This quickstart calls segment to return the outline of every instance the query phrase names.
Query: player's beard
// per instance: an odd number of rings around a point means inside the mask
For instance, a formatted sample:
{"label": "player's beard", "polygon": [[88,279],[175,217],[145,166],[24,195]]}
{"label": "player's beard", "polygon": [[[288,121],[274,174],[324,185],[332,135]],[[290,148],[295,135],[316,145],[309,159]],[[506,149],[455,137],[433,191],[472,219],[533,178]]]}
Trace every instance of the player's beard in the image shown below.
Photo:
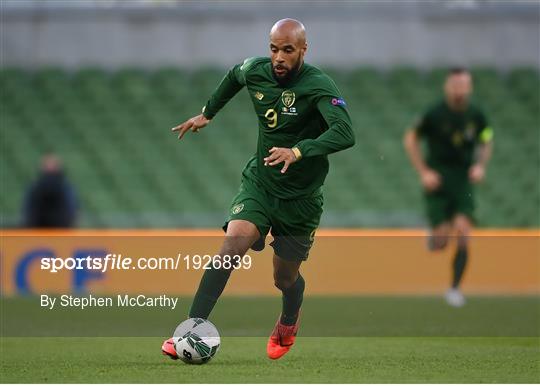
{"label": "player's beard", "polygon": [[453,110],[460,111],[466,110],[469,104],[469,100],[468,96],[454,96],[454,97],[450,99],[450,105]]}
{"label": "player's beard", "polygon": [[[281,87],[285,86],[297,75],[302,64],[302,62],[300,58],[299,58],[295,65],[289,70],[287,70],[286,74],[283,76],[278,76],[275,72],[275,68],[280,65],[274,66],[273,65],[272,72],[274,78]],[[280,66],[280,67],[285,68],[284,66]]]}

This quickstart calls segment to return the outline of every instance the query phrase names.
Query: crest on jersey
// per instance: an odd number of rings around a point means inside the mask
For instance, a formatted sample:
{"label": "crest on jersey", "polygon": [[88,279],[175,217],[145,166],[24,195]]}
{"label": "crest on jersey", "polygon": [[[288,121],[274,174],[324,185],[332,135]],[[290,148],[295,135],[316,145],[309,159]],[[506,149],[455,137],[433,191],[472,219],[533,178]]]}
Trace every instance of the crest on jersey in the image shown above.
{"label": "crest on jersey", "polygon": [[452,143],[456,146],[460,147],[463,143],[464,138],[462,133],[458,131],[454,131],[452,135]]}
{"label": "crest on jersey", "polygon": [[264,98],[264,94],[260,93],[262,92],[257,91],[254,95],[256,99],[260,101],[261,100]]}
{"label": "crest on jersey", "polygon": [[471,122],[468,123],[465,130],[465,138],[469,141],[470,141],[474,140],[476,132],[476,127],[475,123],[471,121]]}
{"label": "crest on jersey", "polygon": [[243,209],[244,208],[244,204],[242,203],[237,205],[236,205],[231,209],[232,214],[236,214],[240,213]]}
{"label": "crest on jersey", "polygon": [[295,100],[295,94],[294,92],[289,90],[285,90],[282,94],[281,97],[283,104],[288,108],[289,108],[294,104]]}

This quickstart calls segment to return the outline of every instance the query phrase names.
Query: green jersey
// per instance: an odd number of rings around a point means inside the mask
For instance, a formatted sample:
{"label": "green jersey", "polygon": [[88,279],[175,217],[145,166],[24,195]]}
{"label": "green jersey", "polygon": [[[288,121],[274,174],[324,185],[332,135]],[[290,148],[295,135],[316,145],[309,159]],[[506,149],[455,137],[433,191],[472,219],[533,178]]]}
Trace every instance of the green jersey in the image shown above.
{"label": "green jersey", "polygon": [[[270,58],[248,58],[241,64],[234,66],[223,79],[208,101],[203,110],[204,117],[210,119],[239,91],[245,86],[248,91],[258,118],[259,135],[256,154],[250,159],[243,172],[243,176],[260,184],[273,196],[284,199],[299,199],[319,195],[329,168],[327,155],[354,146],[354,136],[345,102],[335,84],[327,75],[315,67],[304,63],[294,78],[285,86],[278,84],[273,75]],[[290,165],[286,173],[282,174],[280,166],[264,166],[264,158],[270,155],[269,151],[272,147],[297,148],[301,154],[300,160]]]}
{"label": "green jersey", "polygon": [[486,118],[482,111],[473,105],[469,105],[466,110],[457,112],[450,109],[447,103],[443,100],[427,111],[420,120],[415,129],[419,136],[426,138],[428,147],[427,164],[437,170],[450,168],[455,169],[456,167],[462,169],[469,168],[474,161],[475,149],[479,143],[489,142],[494,134],[488,124]]}

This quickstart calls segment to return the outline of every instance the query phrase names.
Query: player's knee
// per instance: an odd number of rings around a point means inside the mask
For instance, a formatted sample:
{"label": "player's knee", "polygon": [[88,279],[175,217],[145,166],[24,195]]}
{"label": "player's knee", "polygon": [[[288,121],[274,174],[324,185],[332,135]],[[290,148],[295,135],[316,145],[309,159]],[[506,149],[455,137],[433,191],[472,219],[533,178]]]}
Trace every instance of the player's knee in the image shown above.
{"label": "player's knee", "polygon": [[233,256],[237,255],[243,257],[250,247],[261,237],[257,228],[253,223],[243,220],[232,220],[227,225],[226,234],[220,254],[225,255],[225,254]]}
{"label": "player's knee", "polygon": [[428,245],[428,250],[434,252],[444,250],[446,246],[446,244],[437,244],[433,243]]}
{"label": "player's knee", "polygon": [[428,239],[428,249],[432,251],[437,251],[445,249],[448,243],[450,228],[449,223],[445,222],[440,224],[433,228],[432,232]]}
{"label": "player's knee", "polygon": [[458,248],[466,248],[468,244],[469,238],[469,232],[467,229],[461,230],[458,229],[457,232],[457,244]]}
{"label": "player's knee", "polygon": [[465,247],[467,246],[470,233],[471,229],[471,224],[467,217],[460,216],[456,218],[454,225],[456,230],[458,247]]}
{"label": "player's knee", "polygon": [[235,256],[244,256],[249,248],[250,244],[246,239],[246,237],[226,237],[221,249],[219,255],[223,256],[227,255],[232,257]]}
{"label": "player's knee", "polygon": [[434,252],[444,250],[448,244],[446,240],[445,242],[437,243],[433,243],[435,244],[430,245],[429,250]]}
{"label": "player's knee", "polygon": [[430,235],[428,241],[428,249],[431,251],[439,251],[445,249],[448,243],[448,236],[446,235]]}
{"label": "player's knee", "polygon": [[460,248],[462,249],[467,247],[468,245],[468,237],[464,236],[458,236],[457,243],[458,248]]}
{"label": "player's knee", "polygon": [[468,238],[468,237],[470,233],[470,226],[467,224],[461,224],[457,226],[456,227],[456,231],[458,238]]}
{"label": "player's knee", "polygon": [[295,276],[284,274],[277,273],[275,274],[274,275],[274,285],[279,289],[282,291],[292,287],[296,280]]}

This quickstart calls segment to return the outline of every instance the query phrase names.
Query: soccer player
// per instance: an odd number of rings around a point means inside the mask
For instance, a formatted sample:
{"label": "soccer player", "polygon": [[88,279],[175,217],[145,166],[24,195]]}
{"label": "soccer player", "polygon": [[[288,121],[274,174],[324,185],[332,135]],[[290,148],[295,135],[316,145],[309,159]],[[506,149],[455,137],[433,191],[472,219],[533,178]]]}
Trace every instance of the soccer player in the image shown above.
{"label": "soccer player", "polygon": [[[449,235],[454,231],[457,236],[457,248],[453,264],[453,274],[451,286],[445,295],[447,303],[458,308],[466,303],[459,287],[468,260],[468,238],[474,219],[474,191],[473,186],[484,179],[486,167],[492,153],[493,133],[487,122],[484,112],[469,102],[472,91],[472,75],[464,68],[453,68],[447,75],[444,86],[445,99],[437,103],[424,114],[415,127],[406,131],[404,138],[404,146],[412,164],[418,173],[424,190],[428,217],[432,230],[428,243],[429,250],[443,250],[448,242]],[[427,155],[424,160],[420,148],[420,139],[425,139],[427,143]]]}
{"label": "soccer player", "polygon": [[[304,25],[295,19],[282,19],[273,26],[270,33],[270,58],[262,57],[249,58],[232,68],[223,79],[204,107],[202,113],[173,128],[180,140],[187,131],[196,132],[207,125],[224,105],[242,88],[246,86],[258,119],[259,134],[256,152],[244,168],[240,190],[231,205],[229,216],[224,226],[226,237],[218,255],[243,256],[250,247],[255,250],[263,250],[266,235],[270,232],[274,238],[273,273],[275,285],[282,293],[282,310],[267,344],[267,353],[270,359],[278,359],[288,352],[294,343],[299,323],[299,312],[302,302],[305,283],[299,271],[302,261],[307,259],[323,209],[322,186],[329,169],[327,155],[353,146],[355,141],[345,102],[333,81],[319,69],[303,62],[307,47]],[[188,316],[207,319],[231,275],[231,270],[213,269],[204,272]],[[162,353],[177,358],[170,339],[163,344]]]}

